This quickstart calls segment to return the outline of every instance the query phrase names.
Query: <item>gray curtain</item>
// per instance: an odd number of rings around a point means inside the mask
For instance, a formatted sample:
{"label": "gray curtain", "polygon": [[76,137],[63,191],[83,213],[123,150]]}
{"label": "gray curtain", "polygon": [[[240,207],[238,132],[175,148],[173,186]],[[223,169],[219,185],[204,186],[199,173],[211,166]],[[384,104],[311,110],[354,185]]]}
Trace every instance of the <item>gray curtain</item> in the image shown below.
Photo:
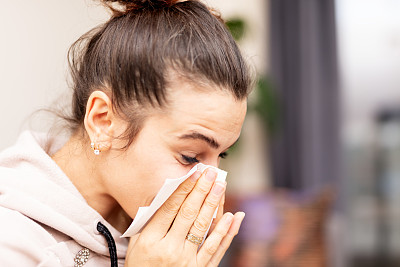
{"label": "gray curtain", "polygon": [[277,133],[271,137],[273,177],[275,186],[297,189],[304,189],[317,188],[336,182],[340,174],[339,167],[339,97],[337,77],[337,63],[334,0],[270,0],[270,38],[271,42],[270,59],[270,75],[280,100],[280,127]]}

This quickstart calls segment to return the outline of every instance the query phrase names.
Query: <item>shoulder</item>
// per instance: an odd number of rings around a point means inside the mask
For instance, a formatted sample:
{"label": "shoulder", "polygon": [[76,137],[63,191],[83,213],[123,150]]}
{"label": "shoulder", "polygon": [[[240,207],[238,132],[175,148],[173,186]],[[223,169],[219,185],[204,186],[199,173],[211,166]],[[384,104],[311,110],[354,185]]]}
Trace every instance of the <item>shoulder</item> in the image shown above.
{"label": "shoulder", "polygon": [[18,263],[21,266],[36,266],[48,258],[45,251],[45,248],[56,243],[55,239],[39,224],[27,217],[16,211],[6,208],[0,206],[0,219],[1,223],[0,230],[0,266],[13,266]]}

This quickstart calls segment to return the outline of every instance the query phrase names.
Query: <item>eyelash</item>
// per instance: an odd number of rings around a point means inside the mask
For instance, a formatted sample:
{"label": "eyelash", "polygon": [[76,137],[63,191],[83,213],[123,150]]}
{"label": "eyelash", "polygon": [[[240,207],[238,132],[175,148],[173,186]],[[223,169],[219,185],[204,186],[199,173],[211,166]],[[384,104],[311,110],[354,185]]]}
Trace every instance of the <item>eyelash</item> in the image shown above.
{"label": "eyelash", "polygon": [[[199,160],[195,157],[191,157],[184,155],[182,155],[183,160],[188,164],[200,163],[199,162]],[[224,152],[219,155],[220,158],[225,159],[228,155],[228,153],[226,152]]]}
{"label": "eyelash", "polygon": [[224,152],[220,154],[219,157],[223,159],[225,159],[228,155],[228,153],[226,152]]}
{"label": "eyelash", "polygon": [[188,164],[192,164],[197,163],[200,161],[195,157],[191,157],[184,155],[182,155],[183,160]]}

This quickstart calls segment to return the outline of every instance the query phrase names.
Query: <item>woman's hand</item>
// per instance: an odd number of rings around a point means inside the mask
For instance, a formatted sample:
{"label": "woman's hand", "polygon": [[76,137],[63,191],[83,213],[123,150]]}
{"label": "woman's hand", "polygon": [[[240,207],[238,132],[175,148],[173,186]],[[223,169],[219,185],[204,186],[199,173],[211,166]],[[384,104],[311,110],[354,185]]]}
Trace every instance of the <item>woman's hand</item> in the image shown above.
{"label": "woman's hand", "polygon": [[216,207],[223,202],[223,197],[227,183],[215,182],[216,172],[209,168],[203,174],[198,170],[183,183],[179,187],[160,208],[135,240],[131,239],[126,258],[126,266],[132,267],[137,266],[188,266],[192,267],[217,266],[237,233],[244,216],[243,212],[222,214],[221,206],[216,222],[201,248],[198,251],[198,245],[186,239],[188,232],[198,237],[203,237],[209,226]]}

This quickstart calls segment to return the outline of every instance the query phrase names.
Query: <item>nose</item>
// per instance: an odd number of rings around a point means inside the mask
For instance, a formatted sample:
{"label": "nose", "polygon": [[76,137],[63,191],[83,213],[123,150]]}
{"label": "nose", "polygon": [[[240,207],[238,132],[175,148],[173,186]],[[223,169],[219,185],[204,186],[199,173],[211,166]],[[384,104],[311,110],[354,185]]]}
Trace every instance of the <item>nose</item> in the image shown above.
{"label": "nose", "polygon": [[220,158],[218,157],[215,159],[214,159],[203,162],[201,163],[208,165],[218,168],[220,162]]}

